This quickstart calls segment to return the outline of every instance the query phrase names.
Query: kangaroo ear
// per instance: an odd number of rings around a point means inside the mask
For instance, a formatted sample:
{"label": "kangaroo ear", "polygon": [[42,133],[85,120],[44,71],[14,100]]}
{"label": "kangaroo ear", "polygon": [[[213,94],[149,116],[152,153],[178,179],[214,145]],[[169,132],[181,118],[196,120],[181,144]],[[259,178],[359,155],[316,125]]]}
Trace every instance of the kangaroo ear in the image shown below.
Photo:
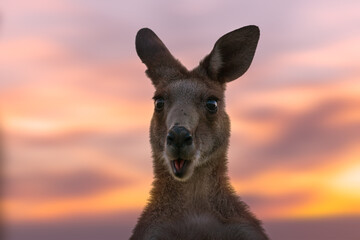
{"label": "kangaroo ear", "polygon": [[161,79],[168,78],[173,78],[187,71],[185,67],[182,66],[180,62],[175,59],[163,43],[153,31],[147,28],[143,28],[138,31],[136,38],[136,42],[135,40],[137,54],[145,65],[147,66],[147,74],[151,79],[155,87]]}
{"label": "kangaroo ear", "polygon": [[213,49],[209,55],[204,58],[200,65],[201,70],[205,70],[208,76],[212,79],[223,83],[232,81],[240,77],[246,72],[250,65],[254,56],[260,34],[259,27],[251,25],[249,26],[243,27],[226,34],[219,39],[215,44]]}

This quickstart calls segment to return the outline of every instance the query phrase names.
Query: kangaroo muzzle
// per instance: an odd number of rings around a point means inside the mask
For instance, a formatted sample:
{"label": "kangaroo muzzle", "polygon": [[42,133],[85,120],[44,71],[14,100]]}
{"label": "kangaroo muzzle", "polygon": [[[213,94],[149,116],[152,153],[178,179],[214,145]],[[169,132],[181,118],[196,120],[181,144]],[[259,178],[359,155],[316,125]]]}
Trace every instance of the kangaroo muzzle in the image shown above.
{"label": "kangaroo muzzle", "polygon": [[182,126],[173,126],[168,132],[166,139],[166,153],[167,157],[170,161],[171,167],[173,172],[175,176],[180,178],[184,176],[186,172],[188,166],[193,159],[195,152],[195,148],[192,135],[189,130]]}

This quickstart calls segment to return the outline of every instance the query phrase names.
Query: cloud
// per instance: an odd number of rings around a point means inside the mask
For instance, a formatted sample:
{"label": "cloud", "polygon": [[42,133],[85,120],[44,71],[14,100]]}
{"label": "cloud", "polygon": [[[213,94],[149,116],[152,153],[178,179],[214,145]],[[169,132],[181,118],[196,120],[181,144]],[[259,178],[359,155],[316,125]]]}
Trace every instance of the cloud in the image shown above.
{"label": "cloud", "polygon": [[29,200],[27,201],[36,200],[48,201],[52,199],[63,198],[70,198],[87,196],[92,195],[109,190],[109,189],[120,188],[125,185],[129,185],[131,180],[112,174],[99,171],[99,169],[80,169],[69,172],[37,172],[15,176],[9,176],[4,179],[4,198],[8,200],[22,200],[20,201]]}
{"label": "cloud", "polygon": [[[262,144],[254,145],[243,153],[242,157],[245,161],[241,162],[241,167],[235,162],[235,171],[240,176],[244,176],[280,166],[294,169],[312,167],[318,166],[327,163],[327,157],[343,151],[359,142],[360,138],[360,125],[358,122],[348,123],[338,123],[334,125],[329,124],[330,119],[334,116],[340,115],[346,112],[356,112],[360,107],[360,102],[357,102],[339,99],[329,99],[325,101],[318,103],[303,113],[299,113],[286,118],[281,119],[273,124],[281,125],[277,134],[273,138]],[[262,111],[246,113],[245,117],[249,118],[253,121],[261,119],[266,121],[266,118],[274,117],[275,112],[268,109]]]}
{"label": "cloud", "polygon": [[281,194],[263,195],[260,193],[259,195],[253,194],[243,194],[245,195],[240,194],[241,198],[260,219],[268,219],[272,217],[284,217],[284,213],[286,213],[290,210],[298,206],[311,201],[312,200],[311,191],[295,191],[293,192],[288,192],[285,194]]}
{"label": "cloud", "polygon": [[72,240],[94,240],[103,239],[112,240],[127,239],[131,236],[131,231],[135,225],[140,212],[115,212],[115,213],[104,215],[99,214],[96,216],[74,217],[57,220],[52,220],[32,222],[8,223],[5,226],[6,239],[19,240],[23,239],[32,240],[61,240],[65,239]]}
{"label": "cloud", "polygon": [[360,239],[360,232],[358,226],[360,222],[359,217],[339,217],[337,218],[309,219],[289,220],[285,220],[273,221],[265,222],[265,229],[272,239],[283,240],[289,239],[296,240],[301,240],[305,239],[312,240],[339,239]]}
{"label": "cloud", "polygon": [[58,168],[65,168],[69,170],[82,167],[82,168],[103,166],[107,169],[115,168],[120,173],[139,178],[136,173],[149,175],[152,173],[152,163],[150,146],[147,128],[141,129],[119,130],[108,131],[88,130],[68,131],[57,133],[38,134],[14,133],[10,135],[8,134],[6,140],[7,160],[6,158],[8,172],[21,174],[23,168],[35,170],[40,169],[56,170]]}

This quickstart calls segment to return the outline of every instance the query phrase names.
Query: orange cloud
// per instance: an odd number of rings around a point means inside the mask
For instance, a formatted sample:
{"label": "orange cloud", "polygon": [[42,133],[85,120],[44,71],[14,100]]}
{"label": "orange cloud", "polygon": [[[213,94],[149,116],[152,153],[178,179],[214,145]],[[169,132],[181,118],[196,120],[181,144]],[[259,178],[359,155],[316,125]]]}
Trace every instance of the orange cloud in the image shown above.
{"label": "orange cloud", "polygon": [[6,220],[11,221],[31,221],[45,219],[50,219],[92,214],[90,215],[109,213],[119,211],[139,210],[145,205],[149,189],[150,191],[150,179],[146,179],[148,184],[141,183],[139,184],[110,190],[97,194],[91,196],[67,198],[59,198],[52,200],[36,202],[32,201],[23,201],[19,199],[15,200],[4,200],[5,211],[4,212]]}
{"label": "orange cloud", "polygon": [[[360,185],[360,170],[358,162],[360,155],[360,145],[356,144],[347,151],[334,156],[325,156],[328,160],[328,164],[309,169],[296,170],[285,167],[279,167],[254,176],[250,178],[242,178],[234,182],[236,188],[241,195],[248,196],[256,196],[260,199],[264,199],[256,210],[262,218],[290,218],[319,217],[339,215],[360,215],[360,208],[358,204],[360,196],[357,190]],[[300,202],[287,201],[285,200],[293,195],[299,196]],[[271,199],[286,198],[280,205],[276,206],[276,201]]]}

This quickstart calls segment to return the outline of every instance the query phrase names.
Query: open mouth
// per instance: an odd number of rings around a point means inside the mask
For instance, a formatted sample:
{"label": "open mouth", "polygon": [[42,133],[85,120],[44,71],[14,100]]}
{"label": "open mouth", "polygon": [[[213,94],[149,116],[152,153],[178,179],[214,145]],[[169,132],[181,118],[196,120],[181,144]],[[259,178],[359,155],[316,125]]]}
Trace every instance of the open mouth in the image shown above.
{"label": "open mouth", "polygon": [[171,160],[171,164],[173,171],[174,175],[180,178],[185,174],[186,169],[189,162],[188,160],[181,159],[177,159],[172,161]]}

